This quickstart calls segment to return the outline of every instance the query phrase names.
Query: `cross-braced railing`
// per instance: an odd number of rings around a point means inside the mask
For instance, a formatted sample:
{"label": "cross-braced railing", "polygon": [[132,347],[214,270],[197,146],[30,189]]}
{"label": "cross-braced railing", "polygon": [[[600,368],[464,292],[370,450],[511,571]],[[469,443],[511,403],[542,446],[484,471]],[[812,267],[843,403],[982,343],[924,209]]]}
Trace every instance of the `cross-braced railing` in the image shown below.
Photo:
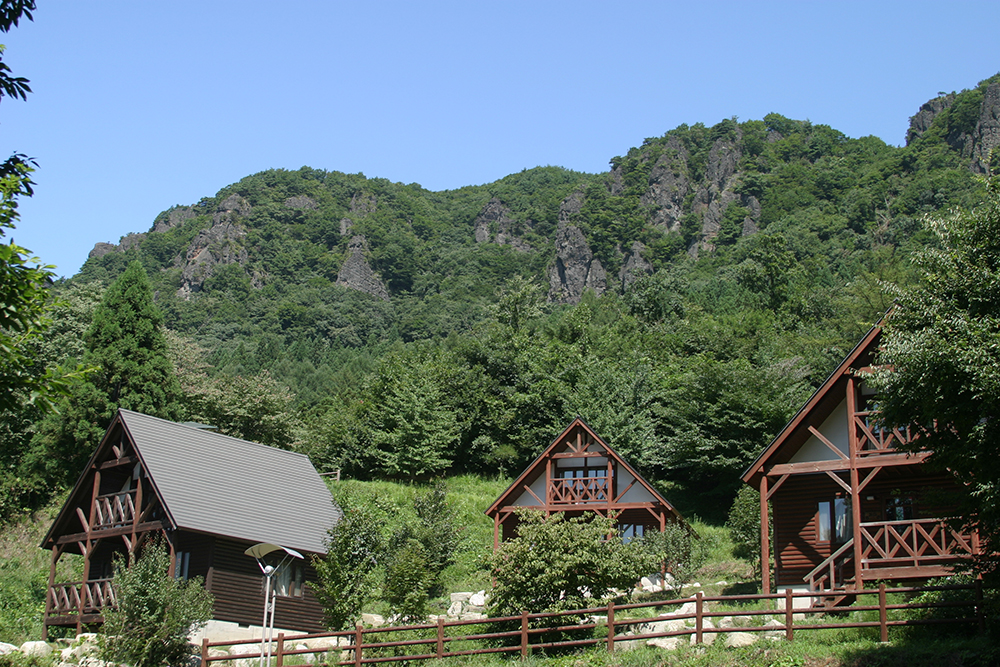
{"label": "cross-braced railing", "polygon": [[578,478],[553,479],[550,483],[549,492],[549,502],[556,504],[568,504],[608,502],[608,477],[583,477]]}
{"label": "cross-braced railing", "polygon": [[897,453],[897,447],[911,443],[917,434],[914,427],[896,428],[889,428],[879,423],[876,418],[876,413],[869,411],[863,411],[854,413],[854,424],[857,431],[859,444],[859,456],[868,457],[885,453]]}
{"label": "cross-braced railing", "polygon": [[898,521],[870,522],[861,524],[862,542],[862,568],[936,565],[974,556],[978,553],[978,546],[973,533],[951,527],[946,519],[932,518]]}
{"label": "cross-braced railing", "polygon": [[114,527],[131,524],[135,516],[135,498],[136,490],[96,496],[95,502],[94,529]]}
{"label": "cross-braced railing", "polygon": [[91,613],[98,612],[104,608],[116,606],[117,602],[111,578],[106,578],[81,582],[67,582],[54,584],[49,590],[49,615],[56,616],[62,616],[80,613]]}

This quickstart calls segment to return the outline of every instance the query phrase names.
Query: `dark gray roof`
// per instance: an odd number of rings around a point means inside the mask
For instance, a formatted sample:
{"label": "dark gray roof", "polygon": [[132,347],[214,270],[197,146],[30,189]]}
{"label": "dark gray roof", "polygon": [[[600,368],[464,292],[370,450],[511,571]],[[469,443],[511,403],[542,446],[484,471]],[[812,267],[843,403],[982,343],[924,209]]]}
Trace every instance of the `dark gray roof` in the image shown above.
{"label": "dark gray roof", "polygon": [[270,542],[301,551],[325,553],[324,541],[328,531],[342,516],[323,480],[305,455],[238,439],[131,411],[120,410],[121,420],[168,512],[177,528],[259,542]]}

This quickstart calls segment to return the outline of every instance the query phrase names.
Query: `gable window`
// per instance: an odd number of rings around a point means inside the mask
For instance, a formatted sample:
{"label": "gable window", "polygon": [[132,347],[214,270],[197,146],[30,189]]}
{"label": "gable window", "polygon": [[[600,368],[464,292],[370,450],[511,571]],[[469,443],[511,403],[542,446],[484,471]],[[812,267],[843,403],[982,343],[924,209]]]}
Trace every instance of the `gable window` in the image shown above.
{"label": "gable window", "polygon": [[910,496],[905,496],[896,494],[891,497],[886,499],[885,512],[887,521],[899,521],[910,520],[914,518],[913,505],[913,498]]}
{"label": "gable window", "polygon": [[829,542],[842,543],[847,541],[851,536],[850,514],[851,510],[849,501],[845,498],[837,498],[832,501],[823,501],[818,504],[817,522],[817,539],[821,542]]}

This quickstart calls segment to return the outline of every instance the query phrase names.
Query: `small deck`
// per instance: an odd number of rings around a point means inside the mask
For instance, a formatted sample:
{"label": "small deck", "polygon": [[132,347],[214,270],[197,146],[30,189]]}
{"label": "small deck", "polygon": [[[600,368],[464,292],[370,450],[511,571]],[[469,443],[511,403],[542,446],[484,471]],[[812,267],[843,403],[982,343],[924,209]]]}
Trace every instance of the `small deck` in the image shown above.
{"label": "small deck", "polygon": [[80,582],[67,582],[54,584],[49,588],[44,621],[45,626],[81,626],[103,623],[103,609],[116,606],[117,602],[111,578]]}
{"label": "small deck", "polygon": [[974,531],[953,528],[949,519],[927,518],[923,519],[861,523],[861,586],[853,580],[854,540],[850,539],[803,578],[815,592],[840,591],[862,587],[865,581],[922,579],[950,575],[954,566],[972,558],[980,553],[978,534]]}

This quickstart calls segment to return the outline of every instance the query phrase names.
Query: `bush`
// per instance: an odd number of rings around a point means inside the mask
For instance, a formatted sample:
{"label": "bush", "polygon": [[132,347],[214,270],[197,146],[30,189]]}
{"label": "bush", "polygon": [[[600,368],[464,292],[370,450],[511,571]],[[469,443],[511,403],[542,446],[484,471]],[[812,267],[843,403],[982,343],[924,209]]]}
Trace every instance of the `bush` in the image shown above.
{"label": "bush", "polygon": [[[729,530],[734,546],[733,553],[735,557],[747,560],[752,563],[757,573],[760,574],[760,497],[758,491],[748,486],[742,486],[738,492],[726,522],[726,526]],[[773,536],[773,524],[769,529],[769,535]],[[769,512],[769,522],[773,513]]]}
{"label": "bush", "polygon": [[665,564],[667,570],[673,577],[673,588],[679,593],[685,583],[689,583],[706,559],[704,545],[687,525],[672,522],[665,525],[664,531],[646,533],[640,542],[642,547],[649,555],[652,561]]}
{"label": "bush", "polygon": [[566,518],[560,512],[547,518],[538,511],[519,511],[518,537],[502,543],[489,559],[489,565],[496,582],[491,595],[490,615],[496,617],[516,615],[525,610],[531,613],[588,608],[593,602],[589,596],[599,599],[611,589],[630,591],[640,577],[658,568],[659,564],[639,543],[624,544],[616,532],[610,519],[598,516]]}
{"label": "bush", "polygon": [[200,578],[185,581],[168,576],[169,558],[166,548],[159,539],[144,546],[139,557],[130,554],[129,561],[119,557],[115,562],[114,584],[118,607],[107,610],[99,646],[101,659],[111,662],[125,663],[133,667],[168,667],[186,664],[190,656],[189,634],[202,626],[212,615],[213,597],[204,589]]}

